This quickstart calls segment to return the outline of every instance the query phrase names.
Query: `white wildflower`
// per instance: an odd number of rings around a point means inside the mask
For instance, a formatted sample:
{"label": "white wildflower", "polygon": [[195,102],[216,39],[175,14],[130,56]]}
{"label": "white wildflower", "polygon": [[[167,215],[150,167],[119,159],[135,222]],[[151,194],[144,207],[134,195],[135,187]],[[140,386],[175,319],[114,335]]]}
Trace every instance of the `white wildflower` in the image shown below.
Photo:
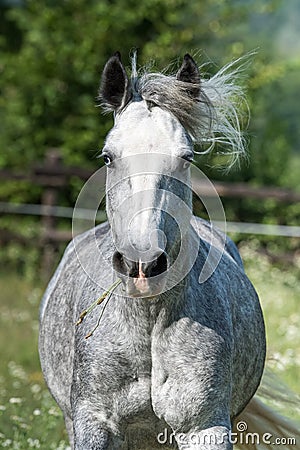
{"label": "white wildflower", "polygon": [[39,440],[37,439],[28,438],[27,441],[30,448],[41,448],[41,445]]}
{"label": "white wildflower", "polygon": [[30,388],[32,393],[35,394],[39,393],[41,390],[41,386],[38,384],[33,384]]}
{"label": "white wildflower", "polygon": [[9,399],[9,403],[14,404],[21,404],[23,400],[21,399],[23,398],[16,397],[12,397]]}
{"label": "white wildflower", "polygon": [[48,414],[51,415],[55,416],[59,416],[60,414],[57,408],[56,407],[52,407],[48,410]]}
{"label": "white wildflower", "polygon": [[26,373],[22,366],[18,365],[16,362],[12,361],[11,360],[8,364],[8,368],[10,373],[12,377],[22,381],[27,381],[28,378]]}

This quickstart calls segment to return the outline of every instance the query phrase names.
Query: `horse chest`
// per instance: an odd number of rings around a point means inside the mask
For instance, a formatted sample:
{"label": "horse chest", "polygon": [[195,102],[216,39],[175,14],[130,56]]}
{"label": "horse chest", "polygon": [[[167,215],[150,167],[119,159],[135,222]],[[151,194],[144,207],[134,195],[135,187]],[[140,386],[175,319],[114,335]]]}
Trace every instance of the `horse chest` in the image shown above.
{"label": "horse chest", "polygon": [[104,409],[111,410],[119,417],[124,416],[128,417],[150,409],[151,391],[151,378],[152,362],[150,337],[147,332],[141,333],[131,332],[125,327],[120,328],[116,327],[106,326],[100,329],[88,340],[80,340],[77,355],[75,359],[75,370],[79,384],[86,386],[88,392],[94,391],[96,403],[103,405]]}

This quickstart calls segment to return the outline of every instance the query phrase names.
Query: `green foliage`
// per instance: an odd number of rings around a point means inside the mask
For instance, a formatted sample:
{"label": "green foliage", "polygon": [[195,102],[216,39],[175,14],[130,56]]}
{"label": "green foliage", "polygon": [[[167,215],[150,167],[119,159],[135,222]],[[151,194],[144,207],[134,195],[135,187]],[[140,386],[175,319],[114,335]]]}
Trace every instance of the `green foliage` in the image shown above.
{"label": "green foliage", "polygon": [[[5,30],[1,40],[3,56],[0,85],[1,99],[0,103],[2,146],[0,165],[8,167],[21,167],[42,158],[48,147],[61,147],[66,164],[92,164],[98,148],[111,124],[111,119],[100,117],[95,108],[99,75],[106,60],[116,49],[121,49],[126,61],[131,49],[135,47],[140,48],[140,63],[155,59],[160,68],[181,56],[187,51],[193,52],[202,49],[219,64],[252,49],[240,33],[245,33],[247,37],[251,36],[250,22],[256,17],[269,17],[274,11],[277,1],[266,1],[263,6],[257,1],[246,2],[218,0],[184,2],[180,0],[150,0],[139,2],[135,0],[101,1],[69,0],[64,2],[28,0],[23,8],[12,8],[5,11],[6,23],[12,24],[22,37],[21,44],[15,44],[16,50],[12,53],[10,41],[12,34]],[[270,110],[274,110],[269,101],[268,92],[253,92],[254,104],[260,99],[261,111],[256,120],[263,116],[266,122]],[[254,69],[253,79],[265,70],[265,63],[259,60]],[[260,87],[273,90],[268,77],[260,83]],[[269,64],[270,77],[277,82],[275,68]],[[260,139],[264,142],[270,138],[266,127]],[[280,133],[277,145],[279,151],[284,145]],[[267,104],[268,111],[262,108]]]}
{"label": "green foliage", "polygon": [[244,242],[239,247],[240,252],[244,262],[246,272],[256,289],[261,300],[264,316],[266,323],[268,355],[269,360],[268,365],[281,377],[283,376],[285,381],[293,390],[299,394],[299,383],[296,381],[298,377],[300,361],[297,344],[299,336],[298,321],[299,323],[299,305],[300,287],[299,283],[300,267],[292,267],[287,263],[275,264],[271,264],[267,256],[263,252],[259,240],[254,239],[250,242]]}
{"label": "green foliage", "polygon": [[[0,448],[8,448],[14,450],[26,450],[30,448],[55,449],[67,450],[67,439],[64,429],[62,414],[47,390],[41,374],[37,351],[38,313],[38,307],[42,292],[41,286],[36,286],[24,281],[16,274],[7,272],[0,277],[0,317],[1,364],[0,375]],[[56,438],[50,439],[51,434]]]}

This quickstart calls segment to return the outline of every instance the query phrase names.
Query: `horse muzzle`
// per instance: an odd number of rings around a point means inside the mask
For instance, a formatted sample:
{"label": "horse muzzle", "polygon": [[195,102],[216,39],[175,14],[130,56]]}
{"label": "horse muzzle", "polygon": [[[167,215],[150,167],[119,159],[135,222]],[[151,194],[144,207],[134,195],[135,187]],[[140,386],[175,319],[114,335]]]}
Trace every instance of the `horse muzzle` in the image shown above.
{"label": "horse muzzle", "polygon": [[128,296],[135,297],[151,297],[159,295],[163,290],[165,286],[168,267],[168,259],[166,253],[162,251],[157,251],[151,253],[147,252],[147,258],[141,258],[140,255],[131,255],[128,257],[125,252],[115,252],[113,256],[113,266],[116,271],[123,282]]}

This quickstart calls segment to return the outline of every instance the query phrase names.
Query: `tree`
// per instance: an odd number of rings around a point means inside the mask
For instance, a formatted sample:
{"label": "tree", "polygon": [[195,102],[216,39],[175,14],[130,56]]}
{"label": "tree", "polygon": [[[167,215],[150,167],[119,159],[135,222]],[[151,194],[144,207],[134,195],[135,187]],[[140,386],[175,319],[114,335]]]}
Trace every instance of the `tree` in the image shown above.
{"label": "tree", "polygon": [[204,2],[192,1],[187,4],[182,0],[146,0],[142,2],[135,0],[98,1],[88,0],[46,1],[28,0],[25,8],[12,8],[6,12],[6,18],[19,32],[22,37],[22,43],[18,51],[11,52],[10,44],[11,34],[6,32],[2,38],[2,50],[4,57],[1,69],[1,101],[0,105],[2,145],[4,150],[0,162],[1,166],[21,166],[42,157],[48,146],[60,146],[63,150],[63,155],[66,163],[85,164],[93,159],[111,123],[109,119],[99,117],[94,108],[99,76],[106,59],[120,47],[126,62],[131,49],[136,46],[139,50],[139,59],[142,64],[155,57],[160,68],[187,52],[202,48],[212,55],[217,55],[217,59],[225,59],[221,52],[226,54],[227,60],[237,53],[238,47],[231,31],[238,20],[245,19],[250,8],[235,2],[212,0]]}

